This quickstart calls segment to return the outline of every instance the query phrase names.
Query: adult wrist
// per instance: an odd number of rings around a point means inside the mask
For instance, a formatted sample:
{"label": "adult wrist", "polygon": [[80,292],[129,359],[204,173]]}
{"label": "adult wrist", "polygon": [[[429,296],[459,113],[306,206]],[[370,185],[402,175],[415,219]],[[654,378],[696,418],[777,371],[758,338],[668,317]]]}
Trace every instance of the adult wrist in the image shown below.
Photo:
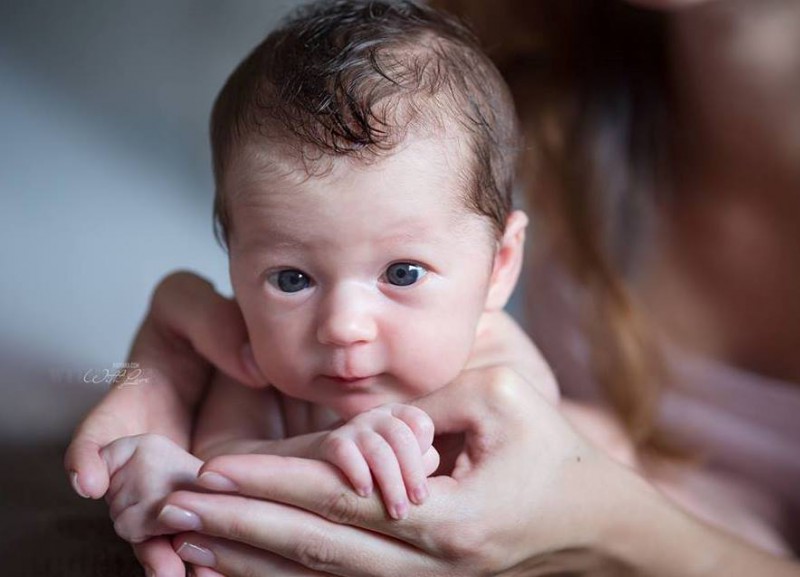
{"label": "adult wrist", "polygon": [[800,567],[790,561],[769,555],[730,535],[708,525],[677,507],[644,479],[629,469],[618,467],[615,473],[614,490],[601,508],[601,515],[594,546],[599,553],[629,568],[633,574],[656,577],[742,577],[754,575],[769,575],[773,577],[797,577],[800,573]]}

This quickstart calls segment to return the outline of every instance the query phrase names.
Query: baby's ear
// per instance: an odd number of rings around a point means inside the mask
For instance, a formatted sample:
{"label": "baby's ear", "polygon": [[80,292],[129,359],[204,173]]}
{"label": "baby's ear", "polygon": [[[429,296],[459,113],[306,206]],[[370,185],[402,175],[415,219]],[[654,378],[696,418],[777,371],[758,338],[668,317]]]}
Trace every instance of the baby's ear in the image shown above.
{"label": "baby's ear", "polygon": [[495,255],[493,268],[486,301],[485,310],[490,311],[501,310],[506,304],[517,282],[523,262],[525,232],[528,222],[528,218],[524,212],[517,210],[509,214],[504,232]]}

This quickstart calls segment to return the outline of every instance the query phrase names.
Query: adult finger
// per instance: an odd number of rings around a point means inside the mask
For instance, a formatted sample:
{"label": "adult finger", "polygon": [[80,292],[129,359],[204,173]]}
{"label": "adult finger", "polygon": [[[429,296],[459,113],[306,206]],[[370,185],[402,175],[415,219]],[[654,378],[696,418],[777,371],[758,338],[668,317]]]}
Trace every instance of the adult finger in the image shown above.
{"label": "adult finger", "polygon": [[[175,529],[199,531],[204,534],[234,540],[280,556],[322,573],[345,574],[350,577],[389,576],[433,573],[435,560],[416,549],[393,539],[348,525],[340,525],[312,513],[286,505],[232,495],[201,494],[182,491],[168,497],[167,504],[159,516],[159,520]],[[357,499],[361,499],[348,489],[347,493]]]}
{"label": "adult finger", "polygon": [[174,549],[183,561],[191,564],[196,577],[251,577],[255,575],[289,577],[328,577],[332,574],[315,571],[274,554],[246,545],[222,539],[218,539],[195,533],[184,533],[174,537],[172,541]]}
{"label": "adult finger", "polygon": [[177,554],[173,548],[169,538],[165,537],[156,537],[148,540],[144,542],[133,545],[133,550],[136,557],[144,569],[146,577],[186,577],[185,567],[183,561]]}

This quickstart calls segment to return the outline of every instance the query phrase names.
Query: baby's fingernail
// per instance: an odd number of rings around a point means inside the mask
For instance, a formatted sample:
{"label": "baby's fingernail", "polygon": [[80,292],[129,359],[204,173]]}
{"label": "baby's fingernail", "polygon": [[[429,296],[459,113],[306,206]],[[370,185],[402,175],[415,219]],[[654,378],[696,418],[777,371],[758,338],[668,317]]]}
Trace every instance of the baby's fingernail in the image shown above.
{"label": "baby's fingernail", "polygon": [[238,492],[239,490],[238,486],[228,478],[218,473],[208,471],[210,472],[203,472],[198,478],[198,482],[202,487],[216,491],[229,492]]}
{"label": "baby's fingernail", "polygon": [[261,384],[264,380],[254,358],[252,347],[248,342],[241,348],[240,355],[241,361],[247,373],[256,384]]}
{"label": "baby's fingernail", "polygon": [[146,565],[143,566],[143,567],[146,577],[156,577],[156,573],[153,569]]}
{"label": "baby's fingernail", "polygon": [[84,492],[80,486],[78,478],[78,473],[75,471],[71,471],[69,475],[72,487],[74,491],[81,497],[87,499],[91,497]]}
{"label": "baby's fingernail", "polygon": [[201,524],[198,516],[194,513],[172,505],[165,505],[158,516],[158,521],[175,529],[187,531],[200,529]]}
{"label": "baby's fingernail", "polygon": [[369,497],[372,493],[372,487],[368,486],[364,486],[356,489],[357,494],[361,497],[365,497],[363,498]]}
{"label": "baby's fingernail", "polygon": [[216,559],[214,554],[208,549],[186,541],[181,544],[177,551],[178,556],[184,561],[196,565],[207,567],[214,567],[216,564]]}
{"label": "baby's fingernail", "polygon": [[428,491],[427,486],[424,484],[415,488],[412,492],[411,497],[414,503],[418,505],[422,504],[427,498],[429,494]]}
{"label": "baby's fingernail", "polygon": [[390,512],[391,515],[394,519],[401,520],[405,519],[408,515],[408,504],[404,502],[400,503],[397,503],[392,506]]}

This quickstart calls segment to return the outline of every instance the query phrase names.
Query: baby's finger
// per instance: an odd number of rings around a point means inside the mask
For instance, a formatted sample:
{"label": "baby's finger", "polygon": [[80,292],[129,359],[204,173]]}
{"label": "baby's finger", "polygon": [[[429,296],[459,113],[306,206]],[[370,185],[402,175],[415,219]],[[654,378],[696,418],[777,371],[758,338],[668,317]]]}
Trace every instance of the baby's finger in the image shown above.
{"label": "baby's finger", "polygon": [[[109,514],[112,520],[116,520],[121,515],[129,508],[138,504],[139,500],[138,496],[132,491],[121,491],[118,489],[113,497],[111,495],[111,490],[106,497],[106,500],[109,506]],[[112,489],[114,484],[114,479],[112,479]]]}
{"label": "baby's finger", "polygon": [[133,506],[124,510],[114,521],[114,529],[118,536],[131,543],[142,543],[153,535],[148,531],[145,506]]}
{"label": "baby's finger", "polygon": [[156,537],[134,545],[133,546],[134,553],[137,558],[144,568],[146,577],[186,577],[186,570],[183,562],[172,547],[170,539],[163,537]]}
{"label": "baby's finger", "polygon": [[428,495],[426,476],[423,468],[422,455],[416,438],[412,430],[407,426],[405,422],[398,419],[388,419],[376,424],[375,431],[384,438],[391,448],[398,464],[409,499],[416,504],[421,504]]}
{"label": "baby's finger", "polygon": [[361,433],[357,440],[357,444],[369,467],[381,492],[384,503],[391,517],[397,519],[404,519],[408,514],[409,507],[406,490],[398,460],[392,448],[384,438],[373,431]]}
{"label": "baby's finger", "polygon": [[439,467],[440,463],[440,456],[435,447],[431,446],[428,450],[422,457],[423,471],[426,477],[429,477],[434,474]]}
{"label": "baby's finger", "polygon": [[99,444],[91,440],[78,438],[70,444],[65,455],[64,464],[65,469],[68,473],[72,487],[82,498],[100,499],[107,491],[110,477],[105,463],[99,454],[100,448]]}
{"label": "baby's finger", "polygon": [[426,412],[414,406],[403,404],[391,405],[391,414],[395,417],[403,421],[411,430],[414,434],[418,443],[421,454],[424,454],[433,443],[434,433],[434,425],[432,420]]}
{"label": "baby's finger", "polygon": [[330,435],[323,441],[321,449],[324,459],[339,468],[352,485],[356,492],[363,497],[367,497],[372,493],[373,487],[372,476],[368,465],[360,450],[351,439]]}
{"label": "baby's finger", "polygon": [[134,454],[139,444],[139,436],[129,436],[120,438],[108,444],[100,450],[100,456],[106,464],[106,469],[110,477],[113,477],[118,471],[124,467]]}

